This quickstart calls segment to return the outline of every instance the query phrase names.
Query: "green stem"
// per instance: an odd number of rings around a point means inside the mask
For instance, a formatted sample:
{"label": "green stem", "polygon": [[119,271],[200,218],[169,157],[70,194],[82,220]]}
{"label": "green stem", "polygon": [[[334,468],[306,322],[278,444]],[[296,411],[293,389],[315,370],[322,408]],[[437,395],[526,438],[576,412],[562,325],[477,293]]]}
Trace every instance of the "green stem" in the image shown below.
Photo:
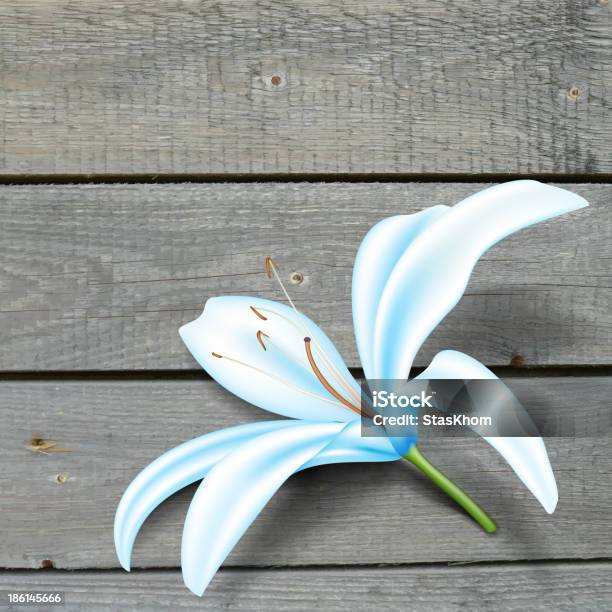
{"label": "green stem", "polygon": [[480,506],[475,502],[460,488],[432,464],[428,460],[420,451],[416,445],[412,445],[410,450],[402,457],[413,464],[427,476],[441,489],[446,493],[472,517],[487,533],[494,533],[497,528],[496,524]]}

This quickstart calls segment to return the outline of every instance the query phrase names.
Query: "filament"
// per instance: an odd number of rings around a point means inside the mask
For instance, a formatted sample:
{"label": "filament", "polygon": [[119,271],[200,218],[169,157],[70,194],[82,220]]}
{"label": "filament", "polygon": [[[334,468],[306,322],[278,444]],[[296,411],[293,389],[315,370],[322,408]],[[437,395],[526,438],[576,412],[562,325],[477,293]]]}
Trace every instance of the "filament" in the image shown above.
{"label": "filament", "polygon": [[[333,362],[327,355],[315,338],[313,342],[321,358],[336,380],[347,394],[359,403],[361,399],[360,395],[352,388],[351,384],[346,381],[345,377],[338,369]],[[267,276],[271,279],[274,275],[286,298],[296,314],[300,314],[285,287],[278,273],[278,266],[270,256],[267,256],[265,260],[265,268]],[[310,334],[309,330],[304,326],[302,326],[301,333]],[[292,323],[293,326],[296,327],[293,323],[281,315],[272,311],[269,311]]]}
{"label": "filament", "polygon": [[219,359],[224,359],[255,371],[261,374],[269,377],[293,389],[302,394],[337,406],[342,404],[336,401],[306,390],[288,381],[283,378],[271,373],[257,367],[234,358],[219,354],[215,352],[211,352],[213,356]]}
{"label": "filament", "polygon": [[272,273],[273,273],[283,292],[286,298],[295,312],[298,312],[282,281],[277,271],[277,267],[276,265],[270,256],[267,256],[265,262],[266,271],[268,278],[272,279]]}
{"label": "filament", "polygon": [[[270,336],[263,331],[259,330],[256,334],[257,339],[265,352],[267,348],[262,338],[265,337],[268,344],[274,347],[283,357],[297,366],[306,372],[312,375],[312,370],[306,367],[304,363],[295,358],[294,356],[287,352],[280,346],[270,339]],[[214,353],[212,354],[216,356],[221,357],[221,356]],[[321,383],[321,378],[317,376],[317,378]],[[362,400],[359,396],[359,402]],[[332,393],[335,398],[336,394]],[[319,368],[316,370],[320,372]],[[324,378],[323,374],[320,375]]]}
{"label": "filament", "polygon": [[[336,380],[342,387],[344,391],[350,395],[354,401],[360,403],[361,397],[350,384],[323,350],[315,337],[313,343],[324,363],[330,369]],[[301,334],[308,334],[309,331],[303,324],[298,327],[295,322],[281,314],[271,309],[265,308],[261,308],[258,310],[278,317],[285,321]],[[297,310],[296,313],[300,314]]]}

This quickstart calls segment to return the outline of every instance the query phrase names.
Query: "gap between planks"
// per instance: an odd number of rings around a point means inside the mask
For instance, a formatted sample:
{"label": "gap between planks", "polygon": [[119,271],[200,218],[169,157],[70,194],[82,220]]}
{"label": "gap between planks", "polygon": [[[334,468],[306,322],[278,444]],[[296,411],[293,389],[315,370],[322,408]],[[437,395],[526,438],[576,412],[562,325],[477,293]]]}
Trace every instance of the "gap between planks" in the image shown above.
{"label": "gap between planks", "polygon": [[[279,571],[294,572],[313,572],[329,570],[399,570],[403,569],[412,570],[444,568],[467,567],[477,569],[483,567],[524,567],[556,565],[572,565],[581,566],[587,564],[601,564],[610,563],[612,568],[612,556],[608,557],[579,558],[521,559],[500,560],[495,558],[470,561],[393,562],[367,563],[354,562],[348,563],[314,563],[290,565],[280,564],[238,564],[219,568],[219,572],[229,571],[244,572],[254,571],[271,572]],[[119,567],[100,567],[65,568],[48,565],[40,568],[28,568],[0,567],[0,575],[57,574],[96,573],[125,575],[125,570]],[[181,569],[179,565],[158,566],[152,567],[131,566],[130,573],[174,572]]]}
{"label": "gap between planks", "polygon": [[213,174],[122,174],[28,175],[0,175],[0,185],[49,185],[120,184],[229,183],[389,183],[494,183],[518,180],[536,180],[547,183],[561,183],[608,184],[612,183],[612,173],[592,174],[577,173],[571,174],[538,173],[506,174],[485,173],[481,174],[427,173],[383,173],[293,174],[226,174],[217,173]]}
{"label": "gap between planks", "polygon": [[[172,381],[177,380],[214,380],[204,369],[197,367],[193,369],[177,370],[85,370],[11,371],[0,371],[0,382],[42,382],[55,381],[60,382],[83,381],[142,381],[165,380]],[[593,377],[612,377],[612,364],[595,364],[580,366],[571,365],[522,367],[506,366],[490,366],[489,369],[499,378],[553,378],[576,377],[586,378]],[[357,381],[365,378],[362,368],[348,367],[349,372]],[[409,376],[414,377],[422,373],[426,368],[421,366],[412,368]]]}

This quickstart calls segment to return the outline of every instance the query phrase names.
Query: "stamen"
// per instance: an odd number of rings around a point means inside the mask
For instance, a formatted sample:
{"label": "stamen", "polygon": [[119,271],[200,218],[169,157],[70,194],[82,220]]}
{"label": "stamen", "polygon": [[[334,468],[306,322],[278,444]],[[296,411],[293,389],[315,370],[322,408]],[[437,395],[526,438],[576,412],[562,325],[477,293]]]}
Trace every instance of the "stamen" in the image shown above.
{"label": "stamen", "polygon": [[309,362],[316,377],[327,391],[345,406],[358,414],[361,414],[361,410],[347,400],[331,386],[317,365],[312,354],[311,345],[310,347],[311,337],[305,337],[304,340],[307,357]]}
{"label": "stamen", "polygon": [[265,262],[266,273],[271,280],[273,273],[282,290],[286,298],[293,309],[296,313],[298,312],[282,281],[278,273],[276,264],[275,263],[270,256],[267,256]]}
{"label": "stamen", "polygon": [[259,312],[255,307],[251,306],[250,307],[250,308],[255,314],[257,316],[262,320],[266,321],[267,319],[267,317],[266,317]]}
{"label": "stamen", "polygon": [[[352,397],[353,401],[358,404],[361,402],[361,397],[350,384],[323,350],[318,341],[314,337],[313,344],[327,368],[330,370],[336,380],[348,395]],[[262,311],[271,315],[279,317],[293,327],[298,333],[307,334],[310,332],[300,319],[299,326],[294,322],[288,318],[272,309],[265,308],[261,308]]]}
{"label": "stamen", "polygon": [[[333,362],[325,353],[315,337],[312,342],[319,355],[336,380],[340,385],[353,399],[357,403],[361,403],[361,396],[352,388],[350,384],[338,369]],[[263,312],[266,312],[271,315],[278,317],[293,327],[298,333],[307,334],[309,331],[301,321],[299,326],[297,325],[290,319],[270,308],[262,308]]]}
{"label": "stamen", "polygon": [[223,356],[215,352],[210,353],[215,357],[220,359],[224,357]]}
{"label": "stamen", "polygon": [[268,351],[263,341],[262,336],[266,338],[270,337],[265,333],[260,330],[256,333],[257,340],[259,341],[259,342],[264,351]]}
{"label": "stamen", "polygon": [[218,358],[222,358],[226,360],[237,364],[257,372],[281,383],[293,389],[299,393],[337,406],[340,406],[339,402],[334,400],[306,390],[301,388],[279,376],[273,374],[262,369],[234,358],[220,355],[212,351],[212,355]]}
{"label": "stamen", "polygon": [[[357,404],[361,404],[361,397],[347,381],[343,375],[334,364],[332,359],[330,359],[315,338],[313,343],[323,361],[336,380],[344,390]],[[267,256],[265,262],[266,273],[270,279],[274,275],[280,286],[286,298],[296,314],[300,314],[288,293],[277,271],[279,267],[270,256]],[[285,317],[268,309],[262,308],[261,311],[273,313],[288,321],[294,328],[298,328],[295,324]],[[308,334],[309,330],[300,320],[300,327],[303,334]]]}

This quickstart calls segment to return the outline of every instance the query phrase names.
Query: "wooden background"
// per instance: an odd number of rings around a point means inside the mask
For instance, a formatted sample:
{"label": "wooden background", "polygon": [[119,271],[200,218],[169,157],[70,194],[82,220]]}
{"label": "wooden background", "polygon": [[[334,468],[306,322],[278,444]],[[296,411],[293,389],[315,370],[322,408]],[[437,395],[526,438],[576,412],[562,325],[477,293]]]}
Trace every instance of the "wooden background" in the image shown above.
{"label": "wooden background", "polygon": [[[487,508],[499,523],[499,533],[489,537],[407,464],[326,466],[297,475],[280,490],[233,552],[201,601],[184,589],[178,568],[180,532],[193,486],[164,503],[146,523],[136,544],[132,574],[119,569],[112,542],[112,515],[122,492],[136,472],[166,449],[206,431],[270,416],[229,396],[202,372],[179,341],[177,327],[196,316],[208,296],[231,293],[283,298],[261,269],[265,255],[274,255],[285,278],[300,271],[305,280],[291,289],[298,306],[322,325],[360,375],[350,320],[350,275],[357,244],[370,225],[386,216],[454,202],[492,183],[525,176],[562,184],[590,200],[591,208],[526,230],[494,247],[478,265],[462,301],[426,344],[416,360],[422,368],[441,347],[469,352],[507,378],[533,409],[582,416],[609,408],[612,386],[612,120],[612,12],[607,0],[478,1],[323,0],[231,1],[0,0],[0,568],[0,589],[60,589],[66,592],[66,610],[256,609],[387,610],[595,610],[612,609],[612,457],[609,437],[547,440],[561,495],[557,512],[549,517],[494,451],[479,440],[431,440],[424,445],[434,461]],[[70,452],[44,454],[27,448],[38,439],[53,440]]]}

